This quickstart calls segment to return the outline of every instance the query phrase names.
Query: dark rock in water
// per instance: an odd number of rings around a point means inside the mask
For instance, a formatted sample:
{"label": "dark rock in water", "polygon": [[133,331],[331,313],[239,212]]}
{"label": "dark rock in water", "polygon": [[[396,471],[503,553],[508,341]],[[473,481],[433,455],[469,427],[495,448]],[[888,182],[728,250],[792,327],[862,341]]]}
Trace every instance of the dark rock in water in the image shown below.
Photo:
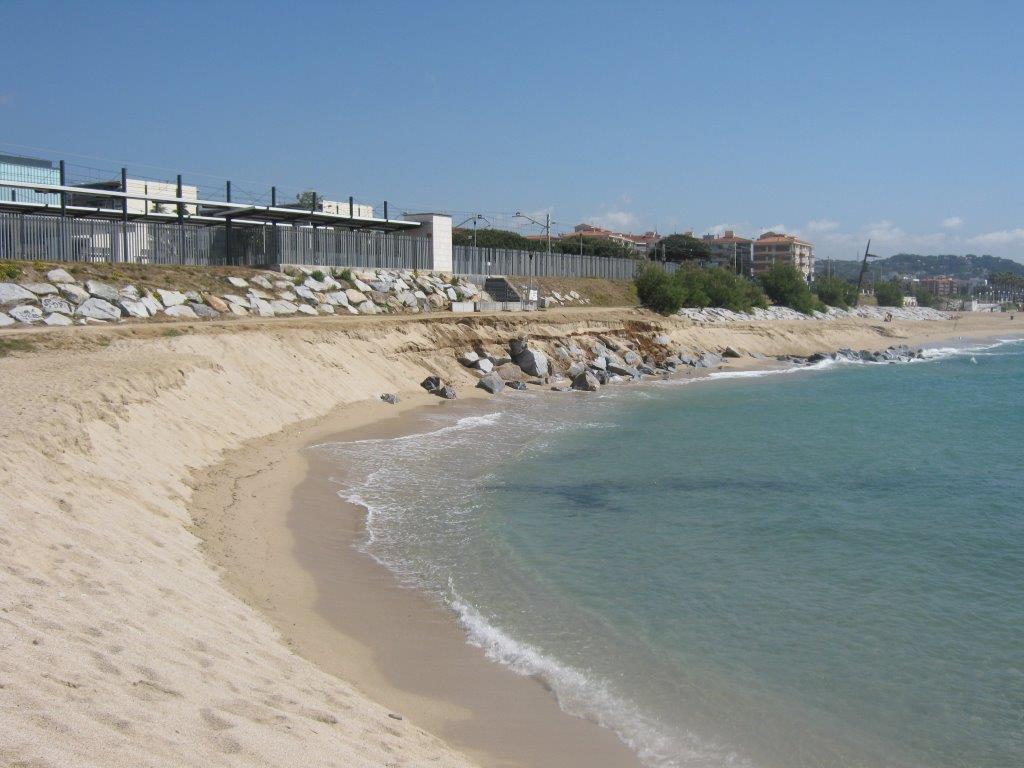
{"label": "dark rock in water", "polygon": [[380,394],[380,399],[386,403],[394,405],[399,403],[399,398],[396,394],[390,393],[386,393],[381,395]]}
{"label": "dark rock in water", "polygon": [[608,373],[636,378],[638,372],[636,368],[616,362],[609,362],[607,368]]}
{"label": "dark rock in water", "polygon": [[512,381],[506,382],[506,386],[512,390],[523,391],[528,390],[527,383],[517,380]]}
{"label": "dark rock in water", "polygon": [[526,374],[534,376],[543,377],[548,374],[548,360],[545,354],[537,350],[526,349],[519,354],[512,356],[515,362]]}
{"label": "dark rock in water", "polygon": [[455,399],[457,395],[454,388],[450,385],[445,385],[437,389],[433,393],[444,399]]}
{"label": "dark rock in water", "polygon": [[642,364],[636,369],[641,373],[649,375],[653,375],[657,372],[655,368],[646,364]]}
{"label": "dark rock in water", "polygon": [[721,357],[728,358],[740,358],[741,354],[737,350],[731,346],[727,346],[723,352]]}
{"label": "dark rock in water", "polygon": [[477,383],[477,387],[485,390],[492,394],[496,394],[504,389],[505,384],[499,375],[493,372],[490,372],[483,376]]}
{"label": "dark rock in water", "polygon": [[597,390],[601,385],[594,373],[586,370],[583,370],[574,377],[572,383],[572,389],[582,391],[592,392]]}
{"label": "dark rock in water", "polygon": [[721,362],[721,358],[716,355],[709,353],[703,353],[697,360],[694,367],[705,368],[713,367]]}
{"label": "dark rock in water", "polygon": [[441,377],[432,375],[428,377],[421,382],[422,387],[429,392],[434,392],[442,387]]}
{"label": "dark rock in water", "polygon": [[870,362],[873,361],[873,353],[867,350],[859,350],[858,355],[859,359],[866,362]]}
{"label": "dark rock in water", "polygon": [[609,383],[609,376],[606,370],[597,370],[593,372],[595,377],[601,385],[605,385]]}
{"label": "dark rock in water", "polygon": [[807,362],[811,363],[815,363],[823,361],[829,359],[829,355],[822,353],[815,353],[807,358]]}

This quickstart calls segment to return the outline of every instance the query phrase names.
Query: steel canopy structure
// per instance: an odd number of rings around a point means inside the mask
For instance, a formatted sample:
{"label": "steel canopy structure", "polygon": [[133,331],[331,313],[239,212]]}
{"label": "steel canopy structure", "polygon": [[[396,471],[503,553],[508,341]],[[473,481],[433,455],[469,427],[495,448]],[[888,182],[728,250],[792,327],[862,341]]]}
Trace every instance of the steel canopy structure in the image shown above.
{"label": "steel canopy structure", "polygon": [[[0,188],[22,189],[42,193],[58,194],[62,204],[6,200],[0,194],[0,210],[74,217],[170,223],[185,222],[196,224],[221,225],[229,223],[245,225],[275,225],[343,228],[350,230],[367,230],[389,233],[413,230],[421,226],[420,222],[388,218],[385,202],[385,218],[352,216],[294,207],[241,203],[129,192],[114,189],[48,184],[0,179]],[[127,200],[139,200],[160,205],[174,205],[178,212],[149,211],[141,212],[127,211]],[[70,195],[105,200],[114,199],[124,201],[120,208],[65,203]],[[197,213],[191,213],[187,207],[196,207]]]}

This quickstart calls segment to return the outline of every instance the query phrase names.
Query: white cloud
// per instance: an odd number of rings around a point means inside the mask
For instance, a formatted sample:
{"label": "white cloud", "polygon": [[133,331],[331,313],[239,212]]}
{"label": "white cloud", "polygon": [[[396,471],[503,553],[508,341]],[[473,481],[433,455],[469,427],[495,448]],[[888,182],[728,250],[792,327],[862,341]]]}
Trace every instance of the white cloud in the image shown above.
{"label": "white cloud", "polygon": [[1024,228],[1015,228],[995,231],[978,235],[972,238],[971,241],[983,245],[1006,245],[1015,243],[1024,242]]}
{"label": "white cloud", "polygon": [[725,231],[742,232],[747,228],[748,224],[745,221],[740,223],[722,223],[714,225],[707,230],[707,234],[718,236],[722,235]]}
{"label": "white cloud", "polygon": [[588,223],[607,229],[615,231],[627,231],[638,226],[639,221],[635,214],[622,210],[611,210],[598,215],[591,216],[587,218]]}
{"label": "white cloud", "polygon": [[807,231],[811,233],[816,233],[831,232],[839,228],[839,222],[825,219],[810,220],[806,226]]}
{"label": "white cloud", "polygon": [[964,222],[962,218],[958,216],[952,216],[945,218],[942,222],[942,227],[949,229],[955,229],[961,227]]}

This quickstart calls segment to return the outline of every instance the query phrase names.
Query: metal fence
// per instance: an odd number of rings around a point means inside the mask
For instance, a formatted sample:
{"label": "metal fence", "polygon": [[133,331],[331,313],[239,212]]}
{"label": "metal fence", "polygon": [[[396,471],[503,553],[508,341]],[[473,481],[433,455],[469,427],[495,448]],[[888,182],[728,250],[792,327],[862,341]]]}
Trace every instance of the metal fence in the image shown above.
{"label": "metal fence", "polygon": [[264,266],[283,263],[323,266],[405,269],[429,269],[431,262],[430,243],[427,239],[375,232],[354,232],[326,227],[212,225],[207,226],[184,223],[135,222],[0,212],[0,259],[15,260],[115,262],[148,264]]}
{"label": "metal fence", "polygon": [[[649,263],[645,260],[572,254],[537,252],[492,248],[475,248],[471,246],[453,246],[453,271],[458,274],[481,275],[507,275],[549,277],[590,277],[620,280],[631,280],[642,265]],[[670,263],[662,266],[673,272],[677,265]]]}
{"label": "metal fence", "polygon": [[352,232],[330,228],[291,227],[279,228],[273,234],[275,263],[326,266],[341,266],[365,268],[402,269],[418,269],[429,270],[432,266],[431,242],[425,238],[370,232]]}

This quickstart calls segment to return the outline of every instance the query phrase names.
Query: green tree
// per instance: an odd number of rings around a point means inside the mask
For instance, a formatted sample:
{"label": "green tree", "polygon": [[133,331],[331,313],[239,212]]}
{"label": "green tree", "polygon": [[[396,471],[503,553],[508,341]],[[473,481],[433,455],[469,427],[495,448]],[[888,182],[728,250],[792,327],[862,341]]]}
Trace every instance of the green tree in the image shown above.
{"label": "green tree", "polygon": [[770,268],[766,273],[760,276],[759,280],[767,296],[776,304],[794,309],[805,314],[809,314],[814,311],[823,309],[824,305],[810,290],[801,272],[792,265],[777,263]]}
{"label": "green tree", "polygon": [[[476,243],[478,247],[533,251],[542,250],[546,247],[546,243],[529,239],[516,232],[488,227],[476,229]],[[453,230],[453,244],[470,246],[474,245],[474,230],[466,228],[461,228]]]}
{"label": "green tree", "polygon": [[569,233],[552,241],[552,252],[568,254],[578,254],[582,251],[583,255],[592,255],[604,257],[631,258],[636,256],[632,247],[608,237],[580,235],[579,233]]}
{"label": "green tree", "polygon": [[855,285],[836,277],[820,277],[815,280],[814,291],[824,304],[845,309],[854,304],[857,298],[857,289]]}
{"label": "green tree", "polygon": [[936,308],[940,308],[944,302],[935,294],[924,289],[920,288],[914,291],[914,295],[917,302],[918,306]]}
{"label": "green tree", "polygon": [[676,262],[707,260],[710,256],[710,251],[707,245],[702,239],[695,237],[691,234],[672,234],[662,239],[658,244],[656,254],[659,258],[664,254],[665,261]]}
{"label": "green tree", "polygon": [[296,194],[296,202],[301,208],[311,210],[315,209],[317,201],[322,199],[315,190],[306,190]]}
{"label": "green tree", "polygon": [[893,282],[880,282],[875,284],[874,291],[877,302],[879,306],[899,308],[903,306],[903,292],[900,286]]}

